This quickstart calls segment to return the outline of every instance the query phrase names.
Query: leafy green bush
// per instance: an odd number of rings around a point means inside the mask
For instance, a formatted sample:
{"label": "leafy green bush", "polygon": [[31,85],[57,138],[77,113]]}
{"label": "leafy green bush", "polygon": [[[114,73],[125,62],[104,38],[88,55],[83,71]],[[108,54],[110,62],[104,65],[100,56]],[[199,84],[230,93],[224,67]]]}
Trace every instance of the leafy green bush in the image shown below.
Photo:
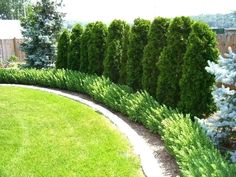
{"label": "leafy green bush", "polygon": [[143,89],[144,89],[153,96],[155,97],[156,95],[157,80],[158,76],[158,72],[156,64],[158,61],[160,56],[163,49],[166,45],[166,34],[169,24],[169,20],[164,18],[158,17],[159,18],[155,18],[151,25],[148,35],[148,44],[145,46],[144,51],[144,56],[142,62],[143,70],[142,81],[142,85]]}
{"label": "leafy green bush", "polygon": [[186,53],[185,52],[184,60],[182,77],[180,80],[180,85],[181,97],[178,108],[185,113],[191,113],[192,116],[196,116],[202,118],[205,116],[207,116],[215,111],[215,106],[211,92],[214,82],[214,76],[209,73],[205,70],[205,67],[208,66],[208,60],[215,62],[217,61],[219,52],[218,52],[215,34],[208,26],[207,24],[200,22],[195,22],[192,26],[192,32],[190,33],[189,40]]}
{"label": "leafy green bush", "polygon": [[191,31],[191,26],[192,22],[189,17],[177,17],[172,20],[167,33],[167,45],[163,50],[159,59],[157,66],[159,71],[159,75],[157,83],[157,94],[156,96],[159,102],[168,106],[176,107],[180,99],[180,94],[179,81],[182,75],[182,70],[183,58],[186,51],[188,38],[189,34]]}
{"label": "leafy green bush", "polygon": [[80,51],[81,39],[81,35],[83,31],[83,29],[81,25],[80,24],[76,24],[72,29],[71,35],[70,38],[70,42],[68,55],[68,59],[67,68],[73,70],[79,70],[80,60]]}
{"label": "leafy green bush", "polygon": [[57,51],[56,68],[60,69],[64,68],[65,70],[67,67],[67,63],[69,47],[70,39],[70,35],[69,31],[65,29],[61,34],[59,37],[58,41],[57,50]]}
{"label": "leafy green bush", "polygon": [[146,46],[148,39],[148,33],[150,25],[150,21],[138,18],[134,20],[134,23],[131,29],[128,53],[127,70],[127,84],[131,87],[136,90],[138,90],[142,88],[142,83],[141,85],[142,79],[142,67],[141,62],[143,58],[143,51],[145,46]]}
{"label": "leafy green bush", "polygon": [[91,30],[91,37],[88,44],[88,73],[100,75],[102,75],[103,71],[103,62],[105,55],[107,35],[107,29],[106,25],[101,22],[95,22]]}
{"label": "leafy green bush", "polygon": [[130,119],[143,124],[152,131],[161,135],[169,152],[175,157],[179,166],[182,176],[187,177],[191,176],[195,177],[204,176],[209,177],[213,176],[218,177],[234,177],[236,172],[236,164],[230,164],[220,155],[219,151],[215,149],[212,143],[197,123],[193,123],[189,117],[179,113],[178,110],[173,110],[159,104],[146,92],[141,92],[131,93],[128,89],[113,83],[108,79],[104,77],[100,77],[93,75],[89,75],[75,71],[61,70],[24,70],[0,69],[0,83],[13,83],[20,84],[37,85],[46,87],[63,89],[83,93],[90,95],[93,99],[102,103],[114,110],[118,111],[129,116]]}

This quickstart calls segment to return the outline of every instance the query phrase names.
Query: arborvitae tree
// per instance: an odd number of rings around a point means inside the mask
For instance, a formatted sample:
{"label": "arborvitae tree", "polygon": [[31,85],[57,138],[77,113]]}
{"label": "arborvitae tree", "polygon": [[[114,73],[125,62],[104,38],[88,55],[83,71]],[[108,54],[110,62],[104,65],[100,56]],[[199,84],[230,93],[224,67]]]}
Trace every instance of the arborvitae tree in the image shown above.
{"label": "arborvitae tree", "polygon": [[182,70],[183,58],[186,51],[188,38],[189,34],[191,31],[191,26],[192,22],[189,17],[175,17],[172,21],[168,29],[167,36],[167,45],[163,50],[157,64],[159,75],[157,83],[157,98],[160,103],[165,104],[172,107],[176,107],[180,99],[180,94],[179,81],[182,74]]}
{"label": "arborvitae tree", "polygon": [[65,29],[61,34],[59,37],[57,47],[57,53],[56,68],[58,69],[62,69],[62,68],[66,69],[67,67],[67,60],[68,56],[70,39],[70,35],[69,31]]}
{"label": "arborvitae tree", "polygon": [[103,71],[103,62],[105,55],[106,46],[107,28],[105,24],[101,22],[96,22],[93,27],[92,30],[91,38],[88,45],[88,61],[89,63],[88,68],[88,72],[92,74],[102,75]]}
{"label": "arborvitae tree", "polygon": [[83,33],[82,32],[81,40],[80,57],[80,64],[79,69],[81,72],[88,73],[88,67],[89,63],[88,58],[88,49],[89,43],[91,39],[93,26],[94,26],[94,23],[88,23],[86,27]]}
{"label": "arborvitae tree", "polygon": [[113,20],[108,29],[107,47],[106,54],[104,61],[104,73],[103,71],[104,76],[109,77],[112,81],[117,82],[119,81],[119,76],[120,64],[123,53],[122,48],[122,42],[124,37],[125,29],[126,25],[127,25],[124,21],[118,20]]}
{"label": "arborvitae tree", "polygon": [[143,69],[142,83],[143,89],[144,89],[150,93],[151,95],[155,97],[156,95],[158,73],[157,67],[156,65],[163,49],[166,45],[166,34],[169,24],[169,19],[158,17],[159,18],[155,18],[151,25],[148,36],[148,43],[145,48],[144,51],[144,55],[142,63]]}
{"label": "arborvitae tree", "polygon": [[180,85],[181,97],[179,105],[180,109],[185,113],[191,113],[192,116],[202,117],[207,116],[215,110],[215,107],[212,95],[211,96],[212,87],[214,83],[214,77],[205,70],[205,68],[208,64],[207,61],[216,62],[219,54],[217,47],[216,38],[215,33],[210,29],[208,25],[200,22],[195,22],[192,27],[192,32],[190,33],[188,45],[187,50],[185,54],[184,59],[182,78],[180,80]]}
{"label": "arborvitae tree", "polygon": [[81,25],[80,24],[76,24],[73,28],[71,34],[70,40],[71,38],[71,40],[69,48],[68,60],[67,67],[68,65],[68,69],[75,70],[79,70],[80,62],[80,51],[81,39],[81,35],[83,31],[83,29]]}
{"label": "arborvitae tree", "polygon": [[141,62],[143,58],[143,51],[145,46],[146,46],[148,39],[148,33],[150,25],[150,21],[138,18],[134,20],[134,23],[131,30],[130,39],[129,49],[128,53],[127,70],[127,82],[129,86],[136,90],[141,89],[142,87],[142,83],[141,85],[142,79],[142,67]]}
{"label": "arborvitae tree", "polygon": [[27,66],[32,67],[40,68],[45,67],[50,67],[55,61],[56,51],[55,53],[56,45],[56,38],[57,38],[62,26],[62,20],[63,14],[56,9],[62,4],[58,4],[56,0],[41,0],[36,2],[36,4],[31,6],[28,11],[27,17],[22,18],[21,25],[23,29],[22,33],[24,37],[24,41],[21,46],[23,50],[26,54],[27,58],[26,57]]}
{"label": "arborvitae tree", "polygon": [[128,24],[125,26],[124,37],[123,35],[122,46],[122,55],[120,64],[119,75],[119,83],[122,84],[127,84],[127,67],[128,55],[129,39],[130,30],[130,26]]}

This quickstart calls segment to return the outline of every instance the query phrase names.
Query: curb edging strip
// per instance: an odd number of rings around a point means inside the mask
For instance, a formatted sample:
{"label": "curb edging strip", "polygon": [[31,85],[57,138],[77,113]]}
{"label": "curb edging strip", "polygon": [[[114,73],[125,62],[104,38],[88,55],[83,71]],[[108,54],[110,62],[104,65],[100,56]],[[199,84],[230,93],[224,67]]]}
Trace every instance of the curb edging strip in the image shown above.
{"label": "curb edging strip", "polygon": [[15,84],[0,84],[0,86],[9,86],[25,88],[29,88],[31,89],[44,91],[58,95],[77,101],[90,107],[96,111],[100,112],[101,113],[113,123],[119,130],[121,132],[126,136],[133,147],[134,153],[138,155],[140,159],[141,163],[142,169],[146,177],[164,177],[167,175],[164,175],[164,171],[161,167],[160,163],[158,161],[154,156],[151,150],[142,137],[137,134],[127,123],[107,109],[91,101],[84,99],[77,95],[73,95],[65,92],[52,89],[34,86],[21,85]]}

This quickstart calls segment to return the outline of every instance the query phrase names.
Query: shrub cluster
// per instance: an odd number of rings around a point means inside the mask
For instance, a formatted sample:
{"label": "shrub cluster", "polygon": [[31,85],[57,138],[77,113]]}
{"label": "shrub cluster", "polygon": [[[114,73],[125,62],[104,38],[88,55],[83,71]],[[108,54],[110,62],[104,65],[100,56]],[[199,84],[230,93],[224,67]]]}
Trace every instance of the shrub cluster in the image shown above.
{"label": "shrub cluster", "polygon": [[[72,30],[71,41],[69,45],[69,51],[67,67],[56,67],[80,71],[85,73],[103,75],[115,83],[126,84],[136,91],[141,89],[145,90],[162,104],[181,110],[184,113],[190,113],[192,116],[205,117],[212,113],[215,109],[212,96],[210,93],[214,82],[211,75],[204,70],[207,65],[207,60],[216,61],[218,54],[215,35],[208,26],[199,22],[194,22],[188,17],[177,17],[171,20],[159,17],[154,19],[152,23],[146,20],[138,18],[134,20],[134,24],[130,27],[127,23],[121,20],[113,20],[107,29],[106,25],[101,22],[89,23],[86,27],[83,33],[80,25],[76,25]],[[62,32],[58,46],[58,54],[62,54],[62,57],[58,57],[58,60],[64,56],[67,43],[60,44],[62,38],[66,38]],[[61,48],[62,44],[65,48]]]}
{"label": "shrub cluster", "polygon": [[191,176],[196,177],[201,176],[234,177],[236,172],[236,168],[235,164],[230,164],[220,155],[219,151],[215,149],[212,143],[196,122],[192,122],[187,115],[185,116],[176,110],[170,109],[156,102],[154,98],[147,93],[142,91],[134,93],[130,92],[129,88],[112,83],[109,79],[74,71],[64,70],[10,70],[0,69],[0,83],[10,83],[32,85],[36,85],[53,88],[57,88],[77,92],[88,94],[95,100],[106,105],[113,110],[118,111],[128,116],[132,120],[142,124],[153,132],[158,133],[161,135],[169,152],[175,157],[179,166],[182,175],[187,177]]}

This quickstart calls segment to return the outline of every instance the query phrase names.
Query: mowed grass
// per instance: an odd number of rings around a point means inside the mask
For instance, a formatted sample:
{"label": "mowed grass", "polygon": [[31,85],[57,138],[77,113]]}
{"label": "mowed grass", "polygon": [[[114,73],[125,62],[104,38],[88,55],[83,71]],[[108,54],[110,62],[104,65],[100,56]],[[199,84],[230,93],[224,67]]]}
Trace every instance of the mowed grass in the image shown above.
{"label": "mowed grass", "polygon": [[133,154],[132,149],[127,140],[108,120],[88,107],[72,100],[45,92],[22,88],[8,87],[0,87],[0,177],[71,177],[75,176],[88,177],[139,177],[144,176],[141,171],[139,159]]}

